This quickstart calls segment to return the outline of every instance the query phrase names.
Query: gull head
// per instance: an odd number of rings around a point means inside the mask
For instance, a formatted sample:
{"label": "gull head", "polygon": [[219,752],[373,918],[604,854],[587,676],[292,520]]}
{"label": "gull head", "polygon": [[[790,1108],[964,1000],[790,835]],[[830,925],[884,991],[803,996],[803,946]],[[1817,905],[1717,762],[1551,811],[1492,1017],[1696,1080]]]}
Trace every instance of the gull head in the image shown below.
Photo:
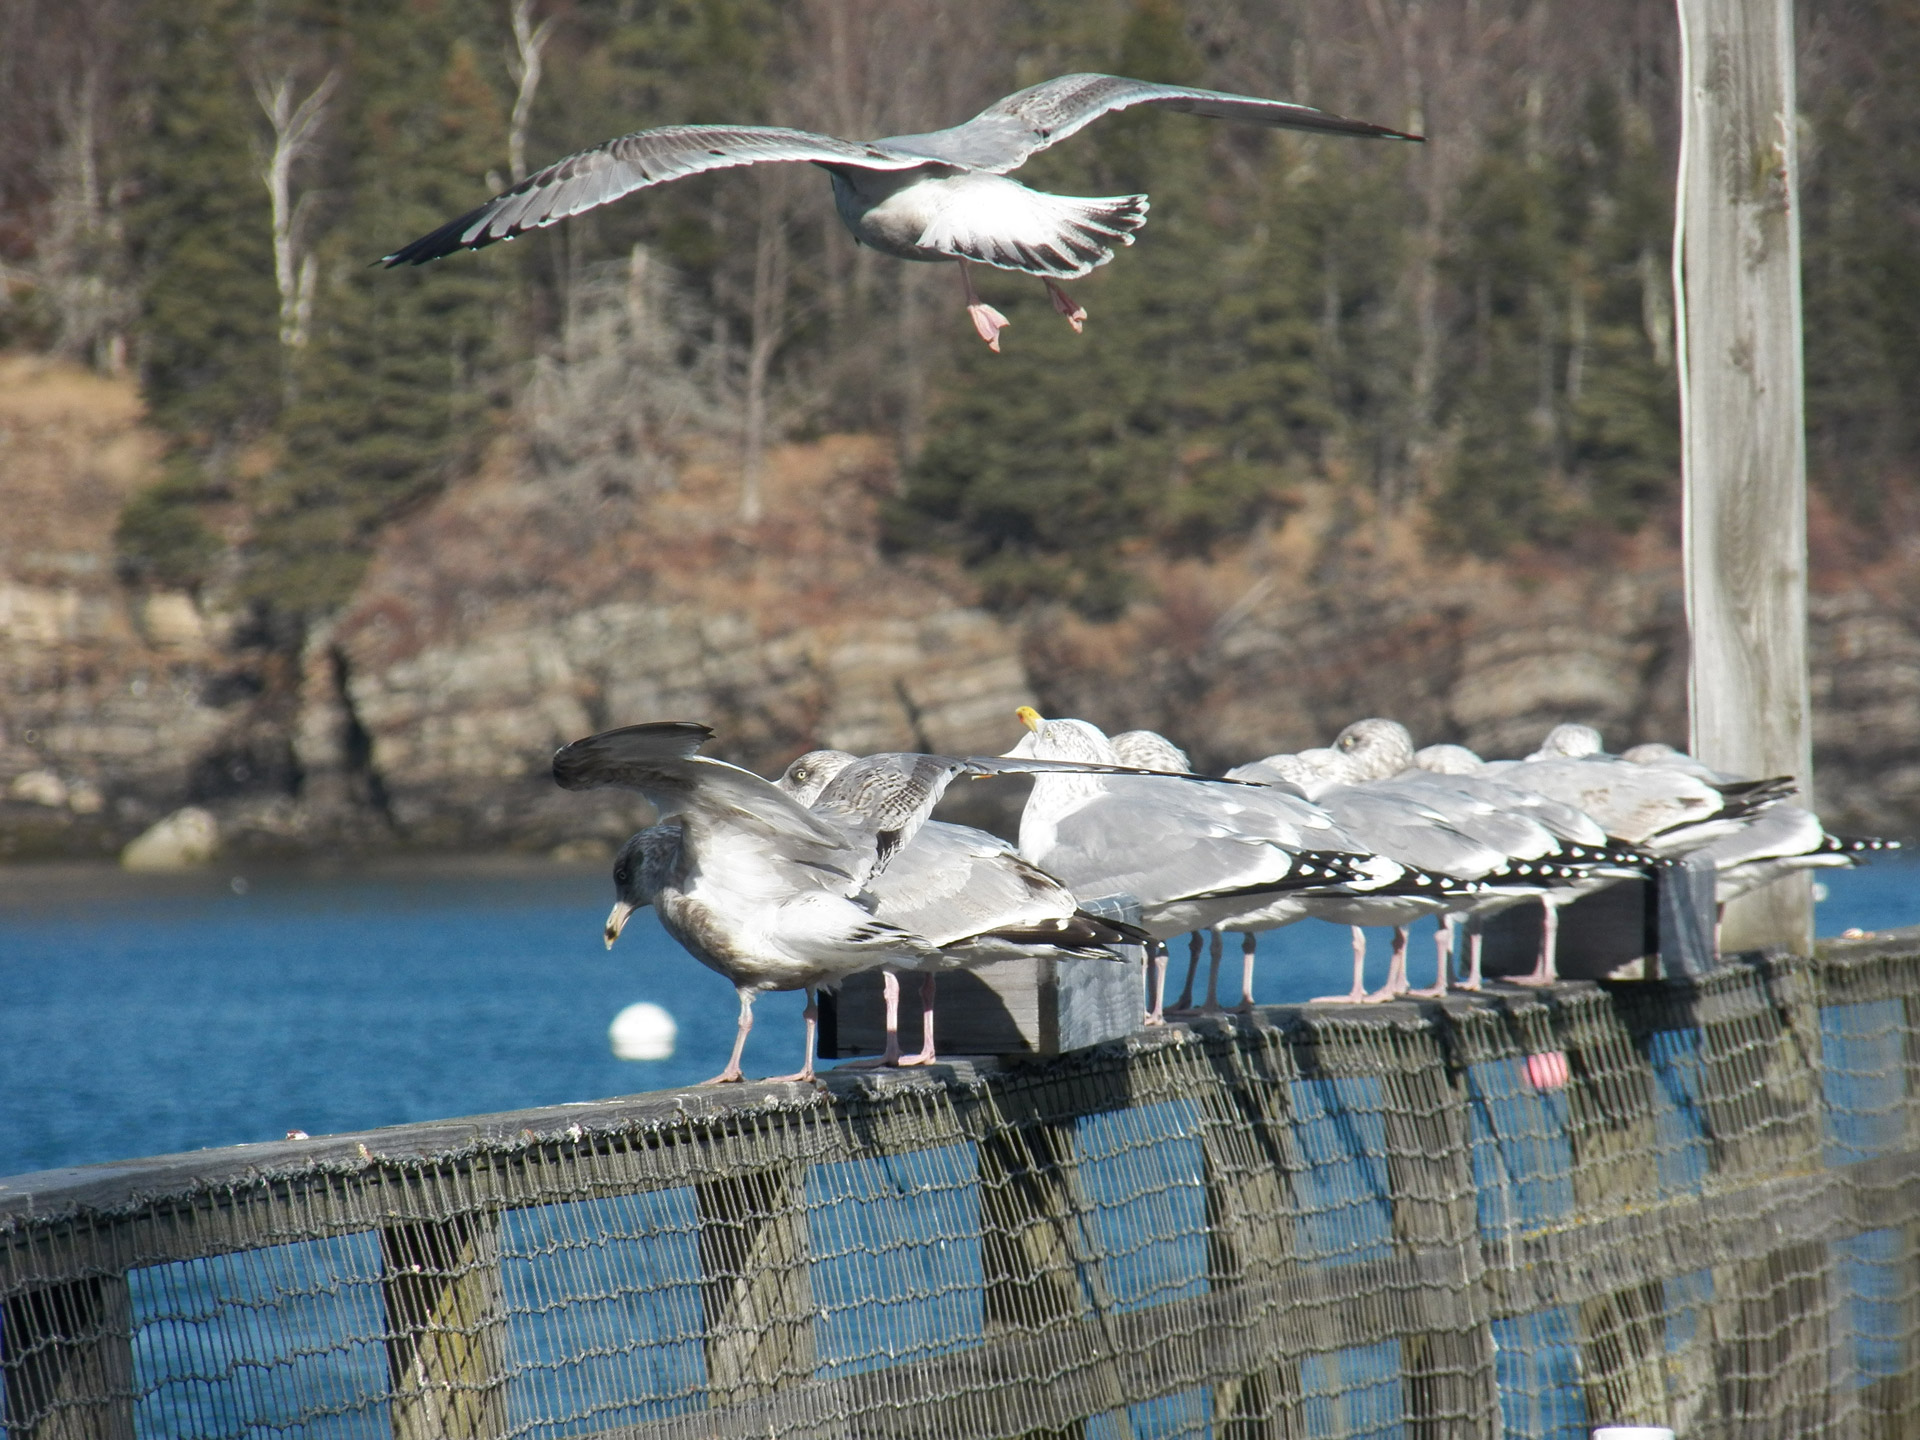
{"label": "gull head", "polygon": [[1089,722],[1076,719],[1046,719],[1031,707],[1022,706],[1015,713],[1029,731],[1004,758],[1014,758],[1081,761],[1103,764],[1119,763],[1111,743],[1103,732]]}
{"label": "gull head", "polygon": [[1447,775],[1469,775],[1479,773],[1485,769],[1485,762],[1475,753],[1466,747],[1454,744],[1436,744],[1421,748],[1414,756],[1415,767],[1428,772]]}
{"label": "gull head", "polygon": [[1565,723],[1556,726],[1544,737],[1536,751],[1526,758],[1532,760],[1570,758],[1582,758],[1604,754],[1603,738],[1596,728],[1583,724]]}
{"label": "gull head", "polygon": [[680,857],[682,830],[678,822],[670,822],[645,829],[628,838],[616,855],[613,872],[616,901],[606,920],[603,934],[606,946],[611,949],[635,911],[651,904],[656,893],[669,880]]}
{"label": "gull head", "polygon": [[859,758],[842,750],[815,750],[804,753],[790,764],[774,784],[803,806],[812,806],[830,782]]}
{"label": "gull head", "polygon": [[1368,718],[1354,722],[1343,729],[1336,738],[1333,746],[1346,760],[1351,780],[1356,782],[1391,777],[1413,766],[1415,752],[1410,733],[1400,722],[1382,718]]}

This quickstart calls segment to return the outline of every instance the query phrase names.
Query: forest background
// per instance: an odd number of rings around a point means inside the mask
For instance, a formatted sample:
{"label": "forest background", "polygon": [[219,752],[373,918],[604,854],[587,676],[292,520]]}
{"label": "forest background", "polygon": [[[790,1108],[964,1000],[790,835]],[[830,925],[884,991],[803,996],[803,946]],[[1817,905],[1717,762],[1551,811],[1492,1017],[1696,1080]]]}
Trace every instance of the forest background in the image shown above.
{"label": "forest background", "polygon": [[[232,846],[556,844],[617,835],[631,813],[558,805],[542,775],[551,746],[599,725],[685,713],[720,725],[719,754],[771,766],[814,744],[1005,749],[1014,704],[1167,731],[1210,765],[1320,742],[1360,713],[1398,714],[1420,735],[1515,754],[1560,718],[1601,723],[1611,743],[1685,738],[1670,250],[1677,34],[1663,0],[981,0],[960,6],[909,0],[16,0],[0,12],[0,567],[0,854],[95,853],[187,802],[212,809]],[[1911,831],[1920,795],[1920,86],[1920,2],[1818,0],[1798,6],[1818,781],[1830,815]],[[950,267],[902,264],[854,246],[811,168],[761,167],[673,183],[514,244],[398,272],[368,263],[566,151],[639,127],[683,121],[771,122],[860,138],[951,125],[1005,92],[1079,69],[1289,98],[1431,135],[1424,147],[1319,139],[1140,113],[1105,120],[1021,172],[1044,189],[1154,197],[1141,242],[1075,289],[1093,317],[1075,337],[1030,279],[986,273],[982,289],[1013,321],[999,356],[973,338]]]}

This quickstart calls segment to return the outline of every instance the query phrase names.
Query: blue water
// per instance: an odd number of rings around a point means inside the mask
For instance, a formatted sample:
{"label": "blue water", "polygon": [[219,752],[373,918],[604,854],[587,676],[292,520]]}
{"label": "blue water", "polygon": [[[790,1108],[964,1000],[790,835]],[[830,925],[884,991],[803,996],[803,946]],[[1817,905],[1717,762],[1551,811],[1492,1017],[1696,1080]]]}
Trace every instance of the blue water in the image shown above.
{"label": "blue water", "polygon": [[[279,1138],[294,1127],[314,1134],[627,1094],[696,1083],[721,1068],[733,1035],[737,1003],[730,985],[689,958],[643,912],[610,953],[599,936],[612,888],[604,873],[536,863],[477,862],[328,875],[296,871],[171,877],[132,877],[106,867],[0,871],[0,1174]],[[1255,995],[1263,1003],[1285,1003],[1346,989],[1350,956],[1346,931],[1311,921],[1262,937]],[[1878,929],[1920,921],[1920,865],[1904,860],[1831,875],[1819,930]],[[744,1062],[748,1075],[784,1073],[799,1064],[800,997],[774,994],[760,999]],[[663,1061],[624,1062],[611,1055],[606,1026],[622,1007],[643,999],[664,1006],[680,1024],[677,1053]],[[1431,978],[1430,925],[1412,942],[1416,982]],[[1234,999],[1240,970],[1237,946],[1230,939],[1221,998]],[[1368,981],[1384,977],[1385,945],[1376,939]],[[1176,952],[1169,994],[1178,992],[1186,957]]]}

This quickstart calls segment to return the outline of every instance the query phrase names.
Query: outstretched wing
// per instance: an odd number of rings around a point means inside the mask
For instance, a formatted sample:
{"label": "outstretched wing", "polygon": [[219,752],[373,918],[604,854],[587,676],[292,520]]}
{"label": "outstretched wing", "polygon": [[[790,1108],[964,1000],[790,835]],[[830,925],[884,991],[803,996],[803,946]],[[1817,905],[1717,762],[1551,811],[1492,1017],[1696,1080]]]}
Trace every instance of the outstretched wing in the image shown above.
{"label": "outstretched wing", "polygon": [[903,170],[928,164],[927,156],[894,151],[881,142],[852,142],[783,127],[691,125],[650,129],[622,136],[559,160],[467,214],[383,257],[383,265],[422,264],[461,249],[477,249],[619,199],[643,188],[702,172],[759,163],[808,162],[876,170]]}
{"label": "outstretched wing", "polygon": [[925,134],[889,137],[878,143],[891,151],[907,151],[957,165],[997,173],[1013,171],[1036,152],[1074,134],[1102,115],[1139,105],[1151,105],[1208,118],[1354,136],[1418,141],[1424,137],[1290,103],[1084,72],[1055,78],[1008,96],[961,125]]}
{"label": "outstretched wing", "polygon": [[775,840],[803,864],[852,875],[853,847],[838,828],[807,810],[767,780],[744,769],[694,753],[714,732],[699,722],[672,721],[620,727],[565,745],[554,754],[553,774],[560,787],[579,791],[610,786],[640,791],[664,820],[684,815],[703,832],[741,828]]}

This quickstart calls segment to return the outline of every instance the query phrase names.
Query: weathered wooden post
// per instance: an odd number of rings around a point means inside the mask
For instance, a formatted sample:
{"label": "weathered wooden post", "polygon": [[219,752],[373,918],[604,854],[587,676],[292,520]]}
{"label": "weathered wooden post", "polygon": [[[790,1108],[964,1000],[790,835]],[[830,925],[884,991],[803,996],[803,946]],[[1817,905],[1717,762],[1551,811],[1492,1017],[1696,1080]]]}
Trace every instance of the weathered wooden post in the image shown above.
{"label": "weathered wooden post", "polygon": [[16,1440],[131,1440],[134,1435],[134,1370],[129,1286],[124,1274],[82,1278],[9,1296],[0,1312],[0,1422]]}
{"label": "weathered wooden post", "polygon": [[696,1187],[708,1381],[713,1405],[739,1405],[759,1400],[811,1377],[816,1361],[804,1163],[795,1161],[706,1180]]}
{"label": "weathered wooden post", "polygon": [[490,1211],[466,1212],[443,1219],[384,1224],[379,1231],[385,1274],[383,1285],[388,1324],[387,1350],[393,1391],[391,1427],[396,1440],[483,1440],[506,1433],[503,1329],[505,1313],[499,1265],[498,1215]]}
{"label": "weathered wooden post", "polygon": [[[1682,52],[1682,125],[1674,256],[1683,449],[1686,596],[1692,648],[1690,686],[1692,751],[1711,767],[1752,776],[1792,774],[1811,798],[1810,705],[1806,642],[1806,525],[1795,89],[1791,0],[1677,0]],[[1722,940],[1727,950],[1777,945],[1810,954],[1812,927],[1811,887],[1803,875],[1776,882],[1728,906]]]}

